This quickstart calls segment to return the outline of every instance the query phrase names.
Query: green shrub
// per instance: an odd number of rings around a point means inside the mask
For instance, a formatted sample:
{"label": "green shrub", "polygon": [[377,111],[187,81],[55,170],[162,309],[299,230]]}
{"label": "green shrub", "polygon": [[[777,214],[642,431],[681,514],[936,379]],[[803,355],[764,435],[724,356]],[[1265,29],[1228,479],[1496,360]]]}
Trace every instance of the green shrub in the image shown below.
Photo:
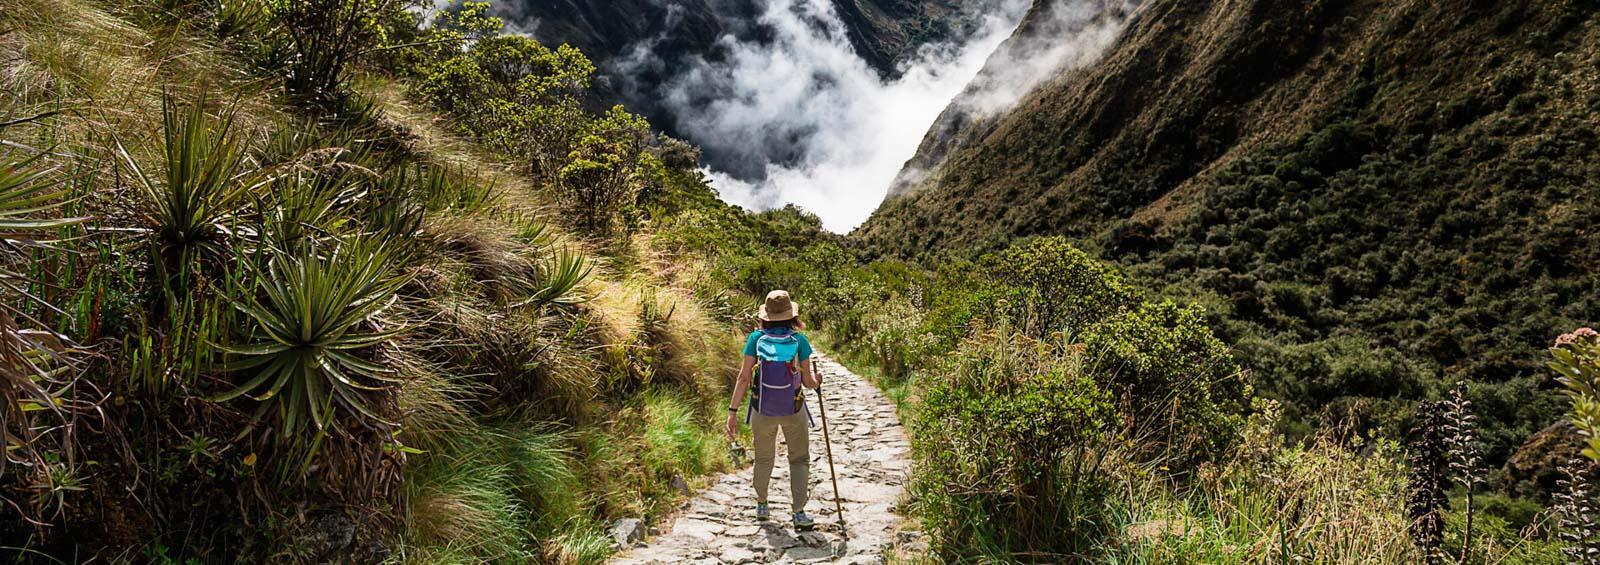
{"label": "green shrub", "polygon": [[1140,304],[1135,310],[1095,326],[1083,336],[1094,376],[1100,384],[1113,393],[1129,414],[1139,419],[1140,436],[1168,446],[1175,452],[1199,458],[1217,452],[1237,433],[1248,402],[1246,375],[1235,361],[1228,347],[1211,333],[1199,308],[1163,301]]}
{"label": "green shrub", "polygon": [[591,133],[580,137],[571,150],[568,163],[557,172],[561,195],[568,208],[577,214],[581,226],[589,230],[604,232],[610,230],[620,216],[632,211],[641,188],[642,159],[648,156],[645,143],[651,136],[650,126],[644,119],[628,113],[618,105],[593,123]]}
{"label": "green shrub", "polygon": [[914,421],[918,464],[913,486],[924,521],[942,558],[955,560],[1026,553],[1037,556],[1081,555],[1106,533],[1105,510],[1108,484],[1099,473],[1103,435],[1114,419],[1111,398],[1084,373],[1083,359],[1028,338],[1004,324],[976,332],[940,365],[937,378],[928,379]]}
{"label": "green shrub", "polygon": [[380,15],[401,7],[399,0],[267,0],[267,11],[277,24],[292,55],[288,60],[284,85],[288,94],[297,101],[325,109],[332,109],[343,100],[348,70],[355,65],[363,54],[380,43],[380,29],[376,24]]}
{"label": "green shrub", "polygon": [[1024,321],[1024,327],[1038,337],[1058,331],[1073,336],[1091,325],[1133,305],[1137,295],[1117,271],[1108,265],[1093,259],[1061,237],[1043,237],[1029,240],[983,258],[981,262],[985,272],[998,283],[1015,289],[1013,318]]}
{"label": "green shrub", "polygon": [[924,315],[903,296],[897,296],[881,307],[873,310],[861,323],[862,338],[854,345],[859,348],[863,347],[871,353],[881,374],[890,384],[904,381],[910,378],[915,370],[937,363],[943,352],[938,349],[932,337],[923,332]]}

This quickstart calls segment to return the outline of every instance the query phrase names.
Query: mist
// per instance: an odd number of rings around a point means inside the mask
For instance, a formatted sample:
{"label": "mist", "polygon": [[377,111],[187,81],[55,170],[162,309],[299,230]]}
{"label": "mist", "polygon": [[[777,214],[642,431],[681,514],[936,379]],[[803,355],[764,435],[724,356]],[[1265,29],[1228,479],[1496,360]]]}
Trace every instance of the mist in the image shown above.
{"label": "mist", "polygon": [[[885,79],[855,52],[831,0],[763,0],[757,24],[767,31],[757,40],[722,36],[716,61],[696,56],[674,63],[675,75],[658,89],[657,98],[672,113],[675,129],[705,150],[711,183],[724,200],[756,211],[794,204],[818,215],[828,230],[847,233],[865,221],[882,201],[905,163],[915,154],[929,128],[960,94],[967,111],[997,112],[1009,107],[1064,64],[1080,63],[1095,54],[1120,28],[1120,17],[1114,25],[1090,25],[1104,10],[1102,1],[1062,0],[1046,16],[1072,25],[1051,26],[1048,33],[1010,39],[1031,8],[1031,0],[995,0],[985,5],[973,34],[944,43],[924,45],[895,78]],[[661,69],[647,42],[639,45],[624,66]],[[988,63],[984,81],[973,84]]]}

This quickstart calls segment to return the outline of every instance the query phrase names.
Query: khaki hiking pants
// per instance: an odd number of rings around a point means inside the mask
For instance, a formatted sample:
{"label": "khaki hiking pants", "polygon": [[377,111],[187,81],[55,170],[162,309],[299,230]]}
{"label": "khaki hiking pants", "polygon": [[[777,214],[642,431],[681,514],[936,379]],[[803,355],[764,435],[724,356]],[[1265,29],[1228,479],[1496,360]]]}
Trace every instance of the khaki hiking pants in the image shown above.
{"label": "khaki hiking pants", "polygon": [[768,502],[769,487],[776,456],[776,436],[781,427],[787,447],[787,457],[789,464],[789,477],[793,502],[792,511],[797,512],[803,510],[808,499],[809,424],[805,411],[788,416],[776,418],[753,413],[751,422],[754,439],[754,485],[759,502]]}

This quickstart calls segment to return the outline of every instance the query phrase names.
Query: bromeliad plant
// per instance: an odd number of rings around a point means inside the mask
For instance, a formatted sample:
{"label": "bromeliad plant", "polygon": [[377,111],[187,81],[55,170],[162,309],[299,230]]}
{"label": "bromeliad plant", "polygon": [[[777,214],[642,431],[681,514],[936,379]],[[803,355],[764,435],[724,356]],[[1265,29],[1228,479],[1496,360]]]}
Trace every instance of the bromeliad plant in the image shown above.
{"label": "bromeliad plant", "polygon": [[183,110],[170,95],[163,98],[164,172],[160,178],[147,174],[119,139],[115,144],[119,158],[131,172],[141,196],[141,214],[155,235],[163,267],[178,267],[180,273],[199,253],[221,255],[229,226],[246,191],[241,181],[244,175],[244,151],[236,136],[232,135],[233,117],[231,111],[217,121],[206,114],[204,94],[191,106]]}
{"label": "bromeliad plant", "polygon": [[371,358],[372,351],[406,331],[379,319],[398,299],[398,290],[409,278],[395,273],[388,249],[383,243],[341,242],[322,254],[307,246],[302,252],[275,256],[255,272],[256,294],[237,300],[236,307],[252,321],[248,342],[222,347],[238,358],[225,366],[228,371],[250,374],[249,379],[216,399],[223,402],[248,394],[262,403],[257,417],[275,410],[281,440],[292,440],[302,431],[312,427],[319,437],[336,424],[339,408],[366,420],[362,423],[389,425],[373,406],[370,396],[397,381],[393,371]]}

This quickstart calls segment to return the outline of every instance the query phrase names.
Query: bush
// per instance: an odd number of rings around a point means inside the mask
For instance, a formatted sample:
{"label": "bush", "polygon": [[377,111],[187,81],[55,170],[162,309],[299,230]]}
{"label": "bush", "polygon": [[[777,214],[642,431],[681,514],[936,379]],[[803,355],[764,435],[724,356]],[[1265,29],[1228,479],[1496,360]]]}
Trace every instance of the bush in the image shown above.
{"label": "bush", "polygon": [[287,69],[285,88],[290,97],[304,103],[326,109],[333,109],[345,94],[343,89],[348,69],[356,63],[363,53],[378,43],[380,30],[376,23],[377,17],[399,7],[399,0],[267,0],[268,11],[285,35],[292,54]]}
{"label": "bush", "polygon": [[1218,452],[1237,432],[1248,404],[1246,374],[1234,360],[1229,348],[1210,332],[1200,308],[1163,301],[1141,304],[1133,311],[1088,329],[1084,338],[1093,373],[1100,385],[1112,392],[1127,413],[1140,419],[1141,436],[1170,447],[1172,451],[1199,458]]}
{"label": "bush", "polygon": [[1084,373],[1081,356],[1056,350],[1002,325],[977,332],[939,367],[940,379],[929,379],[914,421],[918,464],[913,486],[925,523],[941,556],[949,560],[1030,552],[1035,555],[1080,555],[1105,533],[1105,482],[1098,472],[1102,434],[1115,418],[1109,396]]}
{"label": "bush", "polygon": [[569,155],[569,161],[557,174],[560,193],[568,208],[576,212],[581,227],[602,233],[611,229],[618,217],[632,210],[642,186],[641,174],[644,170],[641,159],[647,155],[645,143],[651,134],[649,124],[639,117],[628,113],[618,106],[593,123],[590,133],[580,138]]}
{"label": "bush", "polygon": [[1104,263],[1094,260],[1061,237],[1046,237],[1029,240],[984,258],[981,263],[986,273],[998,283],[1016,289],[1015,318],[1023,321],[1025,329],[1037,336],[1059,331],[1071,336],[1085,330],[1091,325],[1131,306],[1137,295],[1116,270]]}

